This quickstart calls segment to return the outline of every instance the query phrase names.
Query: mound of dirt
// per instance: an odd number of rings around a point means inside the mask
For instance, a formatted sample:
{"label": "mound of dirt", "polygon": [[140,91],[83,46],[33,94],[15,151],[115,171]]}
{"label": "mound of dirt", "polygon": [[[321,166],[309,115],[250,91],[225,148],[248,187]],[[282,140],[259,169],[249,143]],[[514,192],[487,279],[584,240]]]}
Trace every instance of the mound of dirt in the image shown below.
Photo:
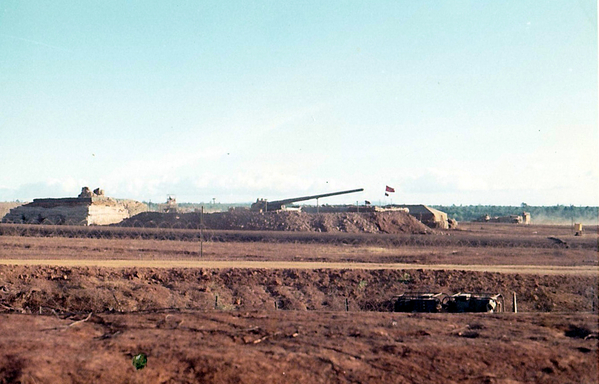
{"label": "mound of dirt", "polygon": [[143,212],[121,222],[118,226],[131,227],[202,228],[216,230],[239,230],[313,232],[379,233],[401,234],[399,233],[418,234],[431,233],[430,229],[408,213],[399,211],[391,212],[380,212],[358,213],[349,212],[337,213],[324,213],[314,214],[302,212],[293,212],[285,211],[261,213],[246,211],[232,211],[207,214],[200,218],[200,213],[187,213],[183,214],[173,213]]}
{"label": "mound of dirt", "polygon": [[23,203],[17,202],[1,202],[0,205],[0,220],[6,215],[10,212],[10,210],[19,206],[23,205]]}
{"label": "mound of dirt", "polygon": [[457,271],[409,270],[355,270],[241,269],[131,268],[20,266],[0,266],[0,312],[9,311],[27,313],[103,312],[112,311],[127,312],[160,308],[242,310],[323,310],[344,311],[347,305],[351,311],[391,311],[393,296],[406,292],[487,292],[504,294],[506,309],[512,308],[511,292],[517,293],[519,310],[528,312],[579,311],[592,311],[597,309],[596,278],[579,276],[546,276]]}
{"label": "mound of dirt", "polygon": [[133,216],[139,214],[139,213],[148,211],[148,205],[144,203],[135,200],[125,199],[117,199],[117,201],[125,207],[129,213],[129,216]]}

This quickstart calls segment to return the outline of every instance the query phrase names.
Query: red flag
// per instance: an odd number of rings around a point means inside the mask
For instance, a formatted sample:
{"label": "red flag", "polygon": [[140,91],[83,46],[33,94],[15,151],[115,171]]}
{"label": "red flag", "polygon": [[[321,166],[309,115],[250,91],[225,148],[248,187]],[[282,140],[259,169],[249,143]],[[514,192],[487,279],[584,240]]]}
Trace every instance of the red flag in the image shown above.
{"label": "red flag", "polygon": [[395,192],[395,189],[391,187],[387,186],[386,185],[386,190],[384,191],[389,192]]}

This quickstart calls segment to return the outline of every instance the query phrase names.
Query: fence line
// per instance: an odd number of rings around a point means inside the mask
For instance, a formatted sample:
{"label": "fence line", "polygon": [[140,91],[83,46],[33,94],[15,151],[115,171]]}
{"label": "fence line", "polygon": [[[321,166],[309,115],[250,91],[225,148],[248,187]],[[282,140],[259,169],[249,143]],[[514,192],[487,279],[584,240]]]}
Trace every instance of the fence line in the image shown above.
{"label": "fence line", "polygon": [[137,309],[123,309],[119,304],[111,305],[105,302],[103,306],[94,305],[86,306],[82,305],[77,308],[66,308],[59,305],[50,305],[50,303],[27,303],[21,306],[16,306],[11,303],[0,301],[0,313],[14,313],[65,316],[81,314],[92,312],[97,313],[120,313],[124,314],[147,313],[166,311],[233,311],[305,311],[328,312],[393,312],[393,303],[389,300],[378,302],[373,301],[363,302],[345,297],[339,297],[328,305],[317,308],[300,308],[290,305],[288,298],[280,297],[264,301],[262,305],[237,305],[231,301],[223,301],[221,296],[215,294],[212,301],[204,300],[203,305],[172,307],[148,307]]}
{"label": "fence line", "polygon": [[[107,303],[103,306],[81,306],[77,308],[65,308],[59,305],[51,305],[47,303],[28,303],[19,307],[0,301],[0,313],[13,313],[60,316],[65,317],[90,313],[107,314],[111,313],[128,314],[166,312],[198,311],[202,312],[221,311],[228,312],[265,311],[269,312],[280,311],[336,312],[385,312],[402,313],[394,311],[394,301],[390,299],[377,301],[366,301],[340,296],[330,301],[329,305],[316,308],[311,307],[301,308],[290,305],[287,298],[281,297],[266,300],[260,305],[254,304],[250,306],[246,305],[239,305],[231,301],[223,301],[221,296],[215,294],[210,300],[206,299],[199,305],[174,306],[166,307],[149,306],[137,309],[124,309],[118,305],[111,306]],[[511,313],[514,305],[512,301],[506,297],[502,302],[503,308],[500,312]],[[544,313],[557,311],[551,309],[530,307],[528,302],[525,312]],[[581,312],[598,313],[594,300],[592,309]]]}

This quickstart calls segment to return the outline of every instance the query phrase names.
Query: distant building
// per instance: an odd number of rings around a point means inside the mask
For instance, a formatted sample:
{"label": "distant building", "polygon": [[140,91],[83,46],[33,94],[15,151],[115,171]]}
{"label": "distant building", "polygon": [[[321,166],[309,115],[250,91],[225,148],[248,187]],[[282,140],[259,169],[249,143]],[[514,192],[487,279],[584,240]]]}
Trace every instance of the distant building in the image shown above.
{"label": "distant building", "polygon": [[159,204],[159,210],[160,212],[169,213],[175,213],[179,211],[178,205],[177,202],[176,197],[172,195],[168,195],[166,203],[162,204]]}
{"label": "distant building", "polygon": [[406,208],[409,210],[409,214],[415,217],[420,221],[431,228],[449,229],[449,221],[448,217],[446,213],[433,208],[429,207],[425,205],[393,205],[393,207]]}
{"label": "distant building", "polygon": [[10,210],[8,214],[3,217],[2,223],[18,223],[59,225],[65,224],[74,225],[104,225],[118,223],[131,216],[126,205],[112,198],[105,197],[103,191],[98,189],[92,192],[86,187],[84,187],[81,194],[75,198],[54,198],[34,199],[32,203],[19,206]]}

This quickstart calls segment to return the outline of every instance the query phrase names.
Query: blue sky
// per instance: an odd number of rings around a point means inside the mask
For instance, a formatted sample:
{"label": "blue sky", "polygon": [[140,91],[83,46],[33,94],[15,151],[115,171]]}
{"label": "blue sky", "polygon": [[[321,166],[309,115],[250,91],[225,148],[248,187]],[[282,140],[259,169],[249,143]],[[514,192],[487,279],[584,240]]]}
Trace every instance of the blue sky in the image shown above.
{"label": "blue sky", "polygon": [[[102,187],[109,196],[159,202],[172,193],[181,201],[249,202],[259,197],[274,199],[364,187],[363,193],[327,200],[333,204],[365,199],[385,203],[536,205],[599,205],[599,152],[597,66],[597,7],[595,1],[514,1],[492,2],[458,1],[253,1],[236,2],[4,1],[0,5],[0,201],[77,195],[82,186]],[[383,196],[385,184],[397,189],[390,199]]]}

